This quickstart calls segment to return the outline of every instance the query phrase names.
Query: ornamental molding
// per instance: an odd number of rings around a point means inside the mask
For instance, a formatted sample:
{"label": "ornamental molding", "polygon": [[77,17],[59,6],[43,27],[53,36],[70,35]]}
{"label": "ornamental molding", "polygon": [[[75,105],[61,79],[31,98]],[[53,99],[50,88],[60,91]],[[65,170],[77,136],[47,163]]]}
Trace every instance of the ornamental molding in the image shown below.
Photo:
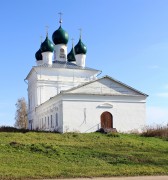
{"label": "ornamental molding", "polygon": [[113,105],[110,103],[105,103],[98,105],[97,108],[113,108]]}

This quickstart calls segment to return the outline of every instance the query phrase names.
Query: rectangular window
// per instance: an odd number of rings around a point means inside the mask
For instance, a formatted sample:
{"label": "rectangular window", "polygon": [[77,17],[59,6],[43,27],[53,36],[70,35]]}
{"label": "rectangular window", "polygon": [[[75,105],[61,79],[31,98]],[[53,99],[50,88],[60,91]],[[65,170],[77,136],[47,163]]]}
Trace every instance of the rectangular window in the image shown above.
{"label": "rectangular window", "polygon": [[56,126],[58,126],[58,113],[56,113]]}
{"label": "rectangular window", "polygon": [[30,109],[32,109],[33,102],[32,95],[30,97]]}
{"label": "rectangular window", "polygon": [[52,127],[52,114],[51,116],[51,129]]}
{"label": "rectangular window", "polygon": [[48,129],[49,127],[49,115],[48,117]]}

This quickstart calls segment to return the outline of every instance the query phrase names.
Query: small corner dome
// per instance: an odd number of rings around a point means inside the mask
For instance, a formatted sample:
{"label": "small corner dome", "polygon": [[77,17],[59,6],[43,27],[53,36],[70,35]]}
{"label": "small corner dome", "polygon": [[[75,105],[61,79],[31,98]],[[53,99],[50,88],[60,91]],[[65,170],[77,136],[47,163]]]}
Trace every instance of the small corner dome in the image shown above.
{"label": "small corner dome", "polygon": [[86,54],[87,50],[86,46],[85,46],[81,40],[81,39],[80,37],[79,41],[75,47],[75,54]]}
{"label": "small corner dome", "polygon": [[54,50],[54,46],[52,42],[47,38],[49,37],[46,37],[46,39],[44,41],[41,45],[41,52],[53,52]]}
{"label": "small corner dome", "polygon": [[43,60],[42,59],[41,49],[40,49],[35,53],[35,57],[37,61]]}
{"label": "small corner dome", "polygon": [[62,29],[61,25],[53,34],[52,37],[52,39],[55,45],[60,44],[67,44],[68,42],[68,38],[69,40],[68,35],[68,33]]}
{"label": "small corner dome", "polygon": [[72,47],[71,51],[69,52],[67,56],[68,62],[72,62],[76,61],[75,56],[74,48]]}

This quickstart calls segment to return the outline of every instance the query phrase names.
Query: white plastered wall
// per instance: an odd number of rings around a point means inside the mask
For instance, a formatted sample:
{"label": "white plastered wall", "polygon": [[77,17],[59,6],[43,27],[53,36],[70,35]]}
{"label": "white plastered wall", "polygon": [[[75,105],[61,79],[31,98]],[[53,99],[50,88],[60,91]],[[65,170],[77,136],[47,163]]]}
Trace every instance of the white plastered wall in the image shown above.
{"label": "white plastered wall", "polygon": [[[63,130],[65,132],[93,132],[97,130],[101,127],[100,122],[100,117],[103,112],[107,111],[111,113],[113,117],[113,128],[117,128],[117,131],[124,132],[128,132],[137,130],[140,131],[145,125],[145,98],[143,97],[121,97],[105,97],[99,96],[93,98],[88,96],[87,98],[85,95],[85,98],[81,96],[73,100],[69,98],[65,99],[63,102],[63,125],[64,123]],[[109,108],[108,105],[103,107],[102,104],[109,104]]]}
{"label": "white plastered wall", "polygon": [[59,61],[66,62],[67,60],[67,46],[64,44],[58,44],[54,46],[54,61]]}
{"label": "white plastered wall", "polygon": [[[32,124],[32,128],[34,129],[39,128],[39,119],[38,115],[35,111],[36,106],[37,107],[59,93],[64,90],[66,90],[83,83],[89,81],[92,76],[97,73],[97,72],[89,70],[82,70],[64,69],[47,68],[39,67],[34,67],[30,72],[27,79],[28,81],[28,95],[29,107],[30,107],[28,111],[28,119],[29,123],[31,120]],[[30,124],[29,125],[29,129],[31,129]]]}
{"label": "white plastered wall", "polygon": [[[36,108],[36,123],[37,121],[36,127],[37,129],[47,131],[54,131],[63,132],[63,122],[62,105],[62,101],[60,97],[60,96],[55,97],[57,98],[53,98]],[[58,125],[56,125],[56,113],[58,116]],[[52,125],[51,122],[51,115],[52,117]]]}

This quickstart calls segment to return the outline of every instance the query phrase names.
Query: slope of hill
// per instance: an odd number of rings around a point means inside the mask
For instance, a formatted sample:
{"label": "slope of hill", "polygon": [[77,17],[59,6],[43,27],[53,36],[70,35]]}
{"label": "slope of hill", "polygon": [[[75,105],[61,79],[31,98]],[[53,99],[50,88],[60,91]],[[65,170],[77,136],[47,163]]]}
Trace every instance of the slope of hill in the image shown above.
{"label": "slope of hill", "polygon": [[149,137],[140,137],[139,135],[117,134],[110,134],[90,133],[86,134],[68,133],[63,134],[49,133],[38,133],[34,132],[20,133],[14,133],[0,132],[0,179],[14,179],[37,178],[71,177],[116,176],[154,175],[163,175],[168,174],[168,141],[157,138]]}

